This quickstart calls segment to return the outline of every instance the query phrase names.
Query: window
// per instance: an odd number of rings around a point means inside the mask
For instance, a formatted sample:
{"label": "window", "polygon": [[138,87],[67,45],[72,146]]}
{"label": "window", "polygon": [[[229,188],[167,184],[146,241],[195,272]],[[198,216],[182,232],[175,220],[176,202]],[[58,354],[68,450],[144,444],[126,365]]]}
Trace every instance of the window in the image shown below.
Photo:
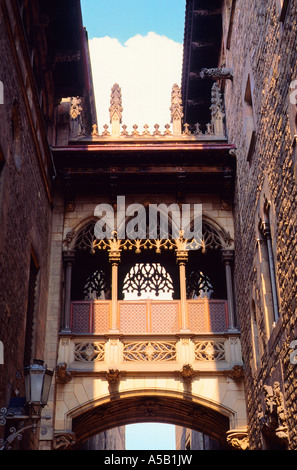
{"label": "window", "polygon": [[262,287],[263,293],[266,299],[268,331],[270,336],[270,334],[279,317],[279,307],[277,287],[274,258],[271,230],[271,223],[270,204],[266,199],[265,203],[264,216],[259,223],[259,229],[261,238],[260,243],[261,268],[262,282]]}
{"label": "window", "polygon": [[249,75],[247,80],[245,92],[244,97],[243,114],[244,124],[244,131],[246,136],[247,152],[247,159],[251,164],[254,149],[255,145],[256,135],[256,129],[255,125],[253,104],[252,95],[251,80]]}
{"label": "window", "polygon": [[290,0],[276,0],[276,3],[277,13],[279,16],[279,20],[282,24],[285,20]]}
{"label": "window", "polygon": [[257,320],[257,316],[256,305],[254,299],[252,300],[251,311],[251,324],[252,342],[254,365],[254,366],[256,370],[260,362],[260,356],[259,337]]}
{"label": "window", "polygon": [[34,356],[35,330],[36,304],[38,278],[39,266],[35,255],[32,251],[30,261],[30,272],[29,276],[28,297],[27,303],[26,322],[25,340],[24,357],[24,366],[29,366]]}
{"label": "window", "polygon": [[294,145],[297,134],[297,80],[293,80],[290,85],[289,94],[288,114],[290,130],[292,139]]}
{"label": "window", "polygon": [[172,278],[165,268],[158,263],[138,263],[130,269],[124,280],[123,291],[125,300],[136,299],[162,299],[171,300],[173,296],[174,291]]}

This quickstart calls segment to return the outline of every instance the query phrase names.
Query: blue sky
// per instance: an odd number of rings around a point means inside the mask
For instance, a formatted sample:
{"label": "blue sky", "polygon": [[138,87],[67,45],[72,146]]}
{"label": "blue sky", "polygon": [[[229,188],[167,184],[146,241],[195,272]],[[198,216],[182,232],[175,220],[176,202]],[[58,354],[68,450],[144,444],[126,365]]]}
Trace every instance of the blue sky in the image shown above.
{"label": "blue sky", "polygon": [[[169,113],[171,90],[174,83],[180,84],[182,61],[182,46],[184,34],[185,0],[81,0],[84,25],[88,32],[99,127],[108,122],[108,111],[111,87],[116,82],[122,87],[124,112],[123,124],[132,125],[132,123],[153,125],[157,123],[161,125],[169,123],[170,119]],[[126,426],[127,450],[175,450],[175,427],[168,425],[152,423]]]}
{"label": "blue sky", "polygon": [[117,38],[122,44],[131,37],[139,33],[145,35],[151,31],[172,39],[177,42],[183,42],[185,10],[185,0],[86,0],[82,0],[82,6],[84,22],[87,27],[89,38],[109,36],[113,38]]}
{"label": "blue sky", "polygon": [[152,131],[155,124],[159,124],[161,130],[170,120],[170,102],[172,86],[176,83],[181,86],[181,75],[183,44],[185,11],[185,0],[82,0],[83,23],[88,32],[99,130],[103,131],[103,124],[109,124],[109,110],[111,88],[115,83],[119,84],[122,90],[124,112],[123,117],[123,124],[128,126],[130,132],[134,124],[138,124],[140,132],[144,124],[148,124]]}
{"label": "blue sky", "polygon": [[144,423],[140,424],[136,424],[130,425],[126,427],[126,446],[127,450],[175,450],[175,427],[171,425],[156,423]]}

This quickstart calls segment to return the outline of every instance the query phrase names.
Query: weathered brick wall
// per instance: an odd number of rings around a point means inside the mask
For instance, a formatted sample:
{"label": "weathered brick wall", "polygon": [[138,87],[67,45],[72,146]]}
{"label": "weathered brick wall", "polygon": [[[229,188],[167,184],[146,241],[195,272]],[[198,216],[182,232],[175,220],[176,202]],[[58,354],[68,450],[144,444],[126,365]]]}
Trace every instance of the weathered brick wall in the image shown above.
{"label": "weathered brick wall", "polygon": [[[36,153],[36,149],[20,84],[20,79],[16,71],[16,65],[4,18],[0,10],[0,79],[4,85],[4,104],[0,104],[0,144],[5,160],[5,164],[0,177],[2,185],[2,197],[0,204],[0,339],[4,344],[4,365],[0,365],[0,406],[7,406],[10,398],[18,389],[24,397],[23,381],[20,377],[23,373],[24,341],[30,260],[31,248],[35,251],[40,267],[38,294],[35,355],[43,360],[48,284],[49,246],[51,234],[51,209],[42,179]],[[20,131],[20,158],[16,163],[13,150],[12,119],[13,102],[17,102],[19,109]]]}
{"label": "weathered brick wall", "polygon": [[[226,51],[227,66],[234,69],[234,81],[226,83],[225,97],[229,140],[237,146],[237,173],[235,203],[235,239],[236,251],[235,284],[237,307],[241,324],[243,353],[246,371],[247,406],[248,410],[251,448],[256,449],[262,447],[261,434],[258,414],[263,408],[263,384],[272,385],[276,381],[280,381],[285,398],[285,404],[289,429],[289,449],[297,449],[296,416],[296,367],[290,363],[290,343],[297,337],[296,314],[296,206],[296,179],[294,175],[295,158],[288,118],[289,92],[290,82],[297,78],[297,4],[295,0],[291,0],[284,24],[280,22],[275,0],[254,0],[250,2],[237,0],[230,49]],[[266,189],[266,183],[272,205],[272,228],[274,252],[280,305],[280,317],[269,339],[264,329],[263,310],[260,299],[260,317],[258,323],[263,349],[261,363],[256,371],[252,364],[253,360],[251,329],[251,293],[255,288],[261,291],[257,274],[259,267],[256,263],[257,257],[257,212]],[[244,85],[248,72],[252,78],[252,94],[257,136],[257,140],[251,164],[247,160],[247,155],[243,122],[243,103]]]}

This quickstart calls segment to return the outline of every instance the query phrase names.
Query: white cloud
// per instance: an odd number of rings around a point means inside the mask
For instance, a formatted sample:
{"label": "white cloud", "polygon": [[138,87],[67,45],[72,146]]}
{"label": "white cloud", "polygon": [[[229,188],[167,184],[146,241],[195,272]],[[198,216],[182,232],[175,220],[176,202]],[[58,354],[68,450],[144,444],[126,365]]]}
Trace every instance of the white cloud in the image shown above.
{"label": "white cloud", "polygon": [[99,129],[100,133],[104,124],[109,124],[109,112],[111,88],[117,82],[121,88],[123,104],[123,124],[128,125],[128,130],[132,131],[132,125],[137,124],[141,132],[144,124],[148,124],[152,132],[154,124],[159,123],[161,131],[166,123],[170,123],[170,115],[171,91],[174,83],[181,84],[182,59],[183,45],[163,36],[151,32],[146,36],[137,35],[130,38],[123,46],[118,40],[107,37],[90,39],[90,51]]}

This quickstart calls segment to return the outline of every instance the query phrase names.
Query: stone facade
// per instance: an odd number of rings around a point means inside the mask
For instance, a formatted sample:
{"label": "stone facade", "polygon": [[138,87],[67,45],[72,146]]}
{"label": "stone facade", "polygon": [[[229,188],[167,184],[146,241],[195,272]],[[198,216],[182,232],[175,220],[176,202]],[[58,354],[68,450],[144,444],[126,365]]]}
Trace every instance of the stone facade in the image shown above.
{"label": "stone facade", "polygon": [[[0,363],[0,408],[12,406],[11,400],[25,396],[24,383],[24,366],[28,366],[35,357],[43,361],[46,355],[47,319],[49,296],[51,251],[53,212],[53,184],[55,173],[50,147],[57,142],[61,124],[58,113],[58,103],[65,94],[84,95],[84,85],[81,79],[83,71],[82,63],[71,51],[77,46],[83,56],[85,44],[69,44],[69,58],[61,58],[57,49],[60,33],[53,7],[47,2],[31,2],[21,1],[1,1],[0,18],[0,78],[1,82],[0,111],[0,254],[0,339],[4,352],[4,364]],[[70,37],[76,37],[81,27],[77,14],[78,10],[73,9],[73,22],[62,30]],[[63,62],[64,78],[69,77],[68,83],[63,85],[57,73]],[[71,83],[68,66],[73,61],[75,71],[75,84]],[[37,433],[32,444],[24,438],[20,445],[26,448],[36,447]],[[0,426],[1,438],[8,435],[8,420],[5,428]],[[57,42],[53,45],[51,34],[54,29]],[[54,361],[47,365],[53,368]]]}
{"label": "stone facade", "polygon": [[10,399],[16,396],[24,396],[23,379],[26,321],[26,313],[28,302],[30,267],[30,259],[33,258],[38,267],[38,276],[36,288],[36,300],[33,329],[34,340],[31,346],[31,354],[43,359],[44,349],[49,269],[49,246],[51,234],[51,195],[49,189],[52,170],[49,156],[48,145],[44,141],[47,134],[40,121],[40,109],[36,106],[33,83],[30,79],[31,70],[29,61],[21,41],[20,23],[15,15],[12,2],[2,2],[0,14],[0,54],[1,58],[0,75],[4,90],[4,104],[0,104],[0,145],[3,156],[3,167],[1,171],[0,230],[0,338],[4,346],[4,365],[0,365],[0,401],[2,406],[8,406]]}
{"label": "stone facade", "polygon": [[[85,93],[86,68],[80,66],[81,54],[86,54],[84,63],[90,66],[85,37],[82,44],[77,43],[80,20],[73,9],[73,22],[64,24],[60,39],[64,38],[64,27],[74,28],[72,49],[66,55],[52,47],[50,31],[59,34],[46,2],[4,1],[0,13],[0,225],[0,341],[4,348],[4,364],[0,364],[0,404],[8,408],[11,398],[24,395],[23,367],[27,359],[42,358],[55,373],[46,413],[50,414],[45,433],[38,434],[39,444],[24,442],[24,448],[57,449],[94,446],[101,449],[124,447],[122,431],[119,440],[107,431],[141,419],[149,421],[157,418],[193,429],[191,446],[201,446],[201,433],[207,433],[225,445],[241,449],[296,449],[296,370],[294,350],[297,337],[296,314],[296,176],[297,172],[296,127],[296,103],[290,100],[297,75],[296,55],[297,7],[295,0],[251,0],[248,9],[245,0],[215,1],[208,11],[199,0],[187,1],[185,51],[192,47],[189,31],[191,11],[198,22],[213,21],[217,29],[215,45],[208,36],[196,40],[193,55],[202,68],[183,76],[183,94],[189,79],[200,85],[190,87],[192,95],[182,97],[188,104],[183,110],[180,90],[174,85],[171,113],[173,133],[168,125],[163,135],[156,124],[154,132],[134,130],[129,136],[122,122],[121,89],[116,84],[112,91],[110,133],[107,126],[100,137],[97,130],[91,82],[89,95]],[[160,334],[164,326],[160,320],[154,336],[134,330],[125,336],[117,329],[120,310],[115,286],[107,303],[110,316],[98,334],[71,331],[69,272],[79,231],[93,219],[96,206],[101,203],[115,204],[115,196],[128,187],[126,204],[175,203],[202,204],[204,217],[219,231],[210,233],[230,255],[235,251],[234,272],[228,258],[222,280],[227,286],[229,321],[233,299],[231,273],[234,277],[235,308],[229,331],[176,329]],[[180,298],[178,318],[183,327],[187,324],[184,260],[179,263]],[[119,252],[113,250],[112,279],[117,282]],[[200,47],[210,49],[209,69],[205,69]],[[185,448],[191,435],[184,429],[179,440]],[[61,18],[68,13],[66,1],[56,11]],[[198,102],[203,110],[201,120],[194,120]],[[231,195],[236,160],[234,201]],[[212,29],[192,27],[195,34]],[[55,75],[56,68],[63,67],[64,73]],[[182,122],[183,117],[193,119],[190,123]],[[92,438],[103,431],[105,437]],[[146,327],[151,327],[149,315]]]}
{"label": "stone facade", "polygon": [[[291,342],[296,339],[296,210],[296,156],[294,120],[297,106],[290,103],[290,83],[297,78],[296,56],[297,6],[295,1],[284,2],[276,0],[249,2],[249,8],[243,0],[225,2],[223,13],[223,61],[233,72],[233,79],[224,81],[226,116],[229,140],[236,145],[237,171],[234,213],[235,217],[235,289],[242,336],[243,353],[246,370],[246,388],[250,449],[296,448],[296,366],[290,362]],[[273,263],[275,268],[277,304],[274,308],[267,259],[262,247],[267,243],[259,227],[259,222],[269,215],[270,221]],[[264,417],[267,410],[267,387],[270,387],[269,398],[272,407],[275,424],[271,425],[271,418]],[[252,143],[247,126],[248,108],[252,113],[253,128],[255,139]],[[255,340],[252,336],[251,317],[255,315],[254,329],[258,330],[258,354],[254,353]],[[278,388],[278,393],[271,392],[274,387]],[[276,395],[281,403],[277,404]],[[272,318],[275,309],[276,316]]]}

